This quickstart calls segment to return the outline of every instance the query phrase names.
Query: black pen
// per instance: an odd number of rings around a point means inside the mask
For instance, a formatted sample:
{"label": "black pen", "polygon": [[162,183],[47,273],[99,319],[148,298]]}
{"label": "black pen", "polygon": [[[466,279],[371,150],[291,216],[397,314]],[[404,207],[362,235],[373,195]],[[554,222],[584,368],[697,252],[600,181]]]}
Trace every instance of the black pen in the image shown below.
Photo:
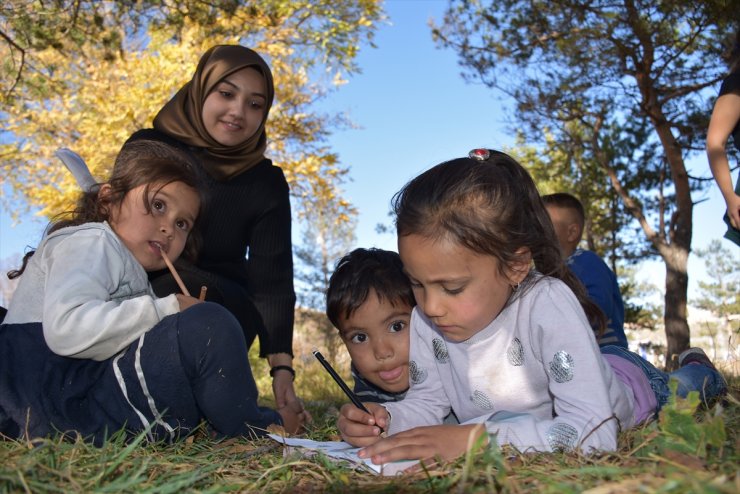
{"label": "black pen", "polygon": [[[313,353],[318,360],[356,407],[371,415],[373,414],[362,404],[354,393],[350,389],[343,380],[318,350],[314,350]],[[383,434],[384,430],[379,425],[378,427]]]}

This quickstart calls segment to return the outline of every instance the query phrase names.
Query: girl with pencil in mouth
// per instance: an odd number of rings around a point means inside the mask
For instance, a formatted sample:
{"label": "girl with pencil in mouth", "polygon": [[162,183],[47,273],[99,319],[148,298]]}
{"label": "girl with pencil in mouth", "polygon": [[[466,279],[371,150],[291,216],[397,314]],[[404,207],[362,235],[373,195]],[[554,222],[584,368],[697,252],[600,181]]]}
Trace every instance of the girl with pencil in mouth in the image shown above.
{"label": "girl with pencil in mouth", "polygon": [[174,441],[190,434],[204,419],[215,436],[258,436],[271,424],[283,425],[288,432],[295,432],[303,425],[303,411],[286,407],[277,411],[257,405],[257,390],[249,365],[244,337],[236,318],[222,306],[177,292],[158,299],[149,283],[146,272],[164,269],[181,256],[194,259],[198,244],[197,224],[206,201],[200,169],[187,154],[162,142],[141,140],[125,144],[118,156],[110,180],[82,193],[75,210],[54,222],[36,250],[26,255],[22,268],[9,274],[20,281],[0,330],[0,435],[31,440],[57,433],[73,437],[78,435],[99,445],[119,431],[129,437],[145,432],[150,440]]}

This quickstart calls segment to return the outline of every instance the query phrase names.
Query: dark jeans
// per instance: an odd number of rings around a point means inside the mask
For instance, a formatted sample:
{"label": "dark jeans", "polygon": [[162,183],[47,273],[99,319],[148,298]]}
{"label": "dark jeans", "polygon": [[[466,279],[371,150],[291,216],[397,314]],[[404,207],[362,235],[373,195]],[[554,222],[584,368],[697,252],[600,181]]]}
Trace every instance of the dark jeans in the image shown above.
{"label": "dark jeans", "polygon": [[104,361],[64,357],[51,352],[44,339],[41,323],[0,325],[0,432],[11,437],[43,437],[56,432],[73,436],[77,434],[97,444],[104,442],[113,432],[123,429],[132,437],[146,431],[150,440],[174,441],[189,434],[204,418],[216,433],[225,436],[258,436],[269,424],[282,424],[281,416],[274,410],[257,405],[258,393],[250,368],[245,341],[236,319],[224,308],[214,303],[202,303],[165,318],[118,354]]}

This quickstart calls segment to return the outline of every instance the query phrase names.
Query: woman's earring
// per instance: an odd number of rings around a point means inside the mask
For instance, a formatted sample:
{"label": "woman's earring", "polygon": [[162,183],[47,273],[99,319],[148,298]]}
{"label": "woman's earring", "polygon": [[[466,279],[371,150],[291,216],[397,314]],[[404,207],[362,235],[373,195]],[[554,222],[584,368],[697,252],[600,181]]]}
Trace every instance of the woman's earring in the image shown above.
{"label": "woman's earring", "polygon": [[518,282],[514,285],[512,285],[512,288],[513,292],[517,292],[519,290],[521,283],[522,282]]}

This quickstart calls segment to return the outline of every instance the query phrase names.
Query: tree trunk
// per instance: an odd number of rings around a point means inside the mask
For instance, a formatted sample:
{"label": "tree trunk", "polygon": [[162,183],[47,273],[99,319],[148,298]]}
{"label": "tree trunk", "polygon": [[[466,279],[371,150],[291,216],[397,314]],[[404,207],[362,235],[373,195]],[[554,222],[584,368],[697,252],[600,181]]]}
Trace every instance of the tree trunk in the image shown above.
{"label": "tree trunk", "polygon": [[653,124],[662,145],[667,163],[670,169],[672,182],[675,189],[674,210],[667,228],[667,238],[656,237],[651,240],[665,261],[666,267],[666,286],[664,320],[667,343],[666,358],[666,369],[670,371],[678,367],[678,355],[690,345],[690,331],[687,319],[688,268],[688,258],[691,247],[692,232],[693,204],[688,174],[686,169],[681,147],[674,136],[657,98],[657,94],[654,86],[644,84],[650,78],[646,75],[640,84],[645,98],[647,113]]}
{"label": "tree trunk", "polygon": [[681,253],[677,247],[671,246],[671,256],[665,258],[666,272],[664,319],[667,346],[665,359],[667,371],[676,370],[678,364],[678,355],[690,346],[690,331],[687,319],[687,303],[688,281],[687,266],[688,256]]}

